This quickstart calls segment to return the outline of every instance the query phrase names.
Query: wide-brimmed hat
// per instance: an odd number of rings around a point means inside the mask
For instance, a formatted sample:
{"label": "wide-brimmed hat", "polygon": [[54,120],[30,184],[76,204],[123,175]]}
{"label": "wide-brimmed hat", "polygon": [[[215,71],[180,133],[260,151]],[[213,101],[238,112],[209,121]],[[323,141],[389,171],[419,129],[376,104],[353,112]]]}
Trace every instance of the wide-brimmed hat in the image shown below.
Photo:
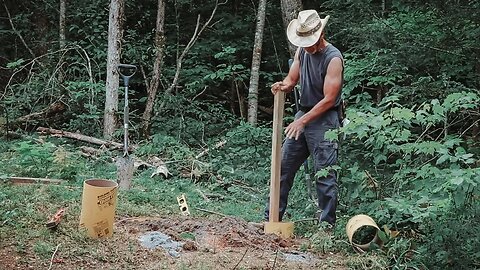
{"label": "wide-brimmed hat", "polygon": [[322,20],[316,10],[305,10],[299,12],[297,19],[293,19],[289,24],[287,28],[287,36],[290,42],[294,45],[300,47],[309,47],[315,44],[319,39],[322,32],[324,28],[327,23],[330,16],[327,16]]}

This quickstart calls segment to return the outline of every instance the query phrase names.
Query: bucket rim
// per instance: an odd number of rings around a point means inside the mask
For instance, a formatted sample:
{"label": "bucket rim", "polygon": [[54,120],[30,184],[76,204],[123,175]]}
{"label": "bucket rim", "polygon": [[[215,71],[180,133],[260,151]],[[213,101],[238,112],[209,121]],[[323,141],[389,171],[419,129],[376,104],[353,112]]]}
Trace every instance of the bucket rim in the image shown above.
{"label": "bucket rim", "polygon": [[106,188],[113,188],[118,187],[118,183],[110,180],[104,179],[88,179],[84,181],[85,184],[93,187]]}

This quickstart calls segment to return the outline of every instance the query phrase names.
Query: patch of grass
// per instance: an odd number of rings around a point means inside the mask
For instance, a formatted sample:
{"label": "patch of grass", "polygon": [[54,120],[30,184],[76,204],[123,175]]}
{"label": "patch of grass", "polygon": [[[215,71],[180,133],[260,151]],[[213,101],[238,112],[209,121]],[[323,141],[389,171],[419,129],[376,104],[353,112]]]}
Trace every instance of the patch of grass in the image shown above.
{"label": "patch of grass", "polygon": [[184,232],[180,234],[180,238],[182,239],[186,239],[195,240],[196,238],[194,234],[188,232]]}
{"label": "patch of grass", "polygon": [[38,241],[33,244],[33,250],[35,253],[37,255],[43,259],[47,259],[47,258],[51,257],[51,256],[55,249],[55,245],[52,244],[48,242],[42,241]]}
{"label": "patch of grass", "polygon": [[[64,269],[155,269],[171,269],[172,263],[168,256],[161,250],[148,251],[140,247],[134,233],[119,232],[125,227],[115,227],[114,236],[108,239],[90,239],[78,228],[81,209],[83,186],[85,180],[94,178],[116,180],[116,166],[111,160],[113,153],[106,153],[97,160],[86,159],[77,154],[70,155],[77,150],[70,146],[57,152],[58,166],[54,168],[56,172],[72,172],[70,180],[58,185],[41,185],[37,184],[14,186],[7,182],[0,182],[0,248],[13,251],[14,256],[21,256],[20,266],[32,265],[43,268],[49,265],[52,254],[59,243],[58,258],[66,262]],[[184,193],[193,219],[207,216],[218,220],[219,216],[199,210],[200,208],[226,215],[238,217],[248,221],[262,221],[269,185],[262,183],[254,184],[240,181],[238,175],[227,176],[216,178],[211,171],[207,173],[210,177],[205,177],[200,181],[183,177],[178,173],[166,179],[158,174],[152,178],[153,168],[142,168],[135,173],[132,182],[132,189],[128,191],[119,190],[116,209],[116,221],[129,217],[154,216],[168,216],[173,217],[181,215],[176,197]],[[333,235],[326,235],[312,222],[295,224],[296,236],[310,238],[310,242],[301,249],[320,253],[335,252],[350,248],[343,237],[344,228],[336,228]],[[315,207],[304,207],[309,204],[302,179],[297,179],[293,194],[290,220],[303,219],[316,212]],[[49,230],[44,224],[61,207],[67,207],[66,212],[56,230]],[[176,265],[176,269],[210,269],[216,266],[204,261],[200,261],[194,265],[183,263]],[[31,150],[40,151],[43,156],[52,153],[35,144],[25,144],[23,149],[26,153]],[[75,156],[78,168],[68,167],[66,171],[61,168],[62,164],[69,166],[73,164],[59,161]],[[8,163],[15,163],[13,156],[0,154],[0,162],[8,158]],[[196,240],[195,236],[187,232],[180,235],[180,238]],[[28,158],[24,157],[22,162],[28,162]],[[255,176],[247,176],[251,181]],[[42,168],[41,172],[50,170]]]}
{"label": "patch of grass", "polygon": [[346,263],[349,269],[356,270],[356,269],[361,270],[381,270],[388,269],[389,263],[386,257],[377,253],[367,253],[365,254],[349,256]]}

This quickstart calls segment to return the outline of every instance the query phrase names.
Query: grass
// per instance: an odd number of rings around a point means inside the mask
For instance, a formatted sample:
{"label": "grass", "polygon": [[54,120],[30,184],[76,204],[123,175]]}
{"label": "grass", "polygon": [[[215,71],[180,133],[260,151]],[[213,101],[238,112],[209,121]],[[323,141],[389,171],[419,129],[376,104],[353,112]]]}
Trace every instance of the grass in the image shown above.
{"label": "grass", "polygon": [[[143,257],[148,257],[150,261],[154,259],[162,263],[155,265],[156,269],[171,269],[171,259],[161,251],[147,251],[139,249],[137,241],[126,237],[122,234],[116,234],[107,241],[89,239],[78,227],[82,200],[83,182],[88,179],[116,179],[116,168],[111,158],[115,154],[107,152],[96,160],[85,158],[80,154],[75,146],[62,146],[61,153],[56,150],[64,141],[55,138],[45,149],[33,139],[27,143],[23,143],[21,152],[16,148],[20,142],[14,142],[2,147],[3,151],[0,155],[0,166],[3,172],[0,178],[0,250],[12,256],[19,255],[20,265],[33,265],[39,268],[48,268],[53,254],[58,248],[58,258],[68,260],[72,269],[147,269]],[[119,190],[116,211],[117,220],[130,217],[180,216],[180,211],[177,201],[177,196],[185,194],[192,218],[212,215],[198,209],[205,209],[225,215],[239,217],[247,221],[262,221],[269,186],[262,183],[255,185],[245,182],[235,182],[235,178],[223,180],[212,177],[193,179],[176,174],[166,179],[161,176],[150,177],[154,169],[137,170],[134,177],[132,189],[127,192]],[[295,234],[299,237],[310,238],[309,242],[301,247],[302,251],[323,254],[342,254],[327,261],[333,265],[344,256],[349,258],[348,262],[354,270],[356,265],[372,265],[370,269],[381,269],[368,261],[367,256],[357,256],[352,252],[345,235],[344,230],[348,217],[340,216],[335,231],[331,234],[324,234],[314,222],[303,222],[295,224]],[[302,193],[304,182],[296,181],[291,197],[291,221],[304,218],[305,211],[313,215],[316,210],[305,198],[306,194]],[[67,176],[68,180],[59,185],[50,185],[33,184],[16,186],[5,180],[9,176],[30,176],[31,171],[48,173],[42,177],[60,178]],[[45,223],[61,207],[67,207],[66,213],[57,229],[53,231],[46,228]],[[50,155],[54,157],[50,163],[38,163],[34,160]],[[197,262],[196,269],[211,269],[211,263]],[[191,265],[181,264],[178,269],[191,269]],[[194,235],[182,235],[183,238],[194,238]],[[34,164],[43,164],[41,168]],[[381,260],[374,256],[376,262]],[[255,179],[253,175],[248,179]]]}

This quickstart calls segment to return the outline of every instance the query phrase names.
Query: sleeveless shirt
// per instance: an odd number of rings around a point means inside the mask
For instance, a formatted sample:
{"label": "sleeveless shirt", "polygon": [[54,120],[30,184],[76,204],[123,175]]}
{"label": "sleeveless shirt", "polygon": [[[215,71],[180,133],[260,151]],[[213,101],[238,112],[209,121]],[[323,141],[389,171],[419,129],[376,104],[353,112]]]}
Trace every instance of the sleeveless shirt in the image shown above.
{"label": "sleeveless shirt", "polygon": [[[343,64],[343,56],[339,50],[331,44],[328,44],[326,48],[321,52],[313,54],[309,54],[302,48],[300,48],[299,56],[300,64],[300,84],[301,88],[299,105],[306,108],[311,108],[324,98],[324,94],[323,89],[324,85],[324,81],[330,61],[335,57],[342,59],[342,66]],[[340,106],[341,98],[341,89],[336,99],[334,107]],[[342,86],[343,84],[343,69],[342,71]]]}

